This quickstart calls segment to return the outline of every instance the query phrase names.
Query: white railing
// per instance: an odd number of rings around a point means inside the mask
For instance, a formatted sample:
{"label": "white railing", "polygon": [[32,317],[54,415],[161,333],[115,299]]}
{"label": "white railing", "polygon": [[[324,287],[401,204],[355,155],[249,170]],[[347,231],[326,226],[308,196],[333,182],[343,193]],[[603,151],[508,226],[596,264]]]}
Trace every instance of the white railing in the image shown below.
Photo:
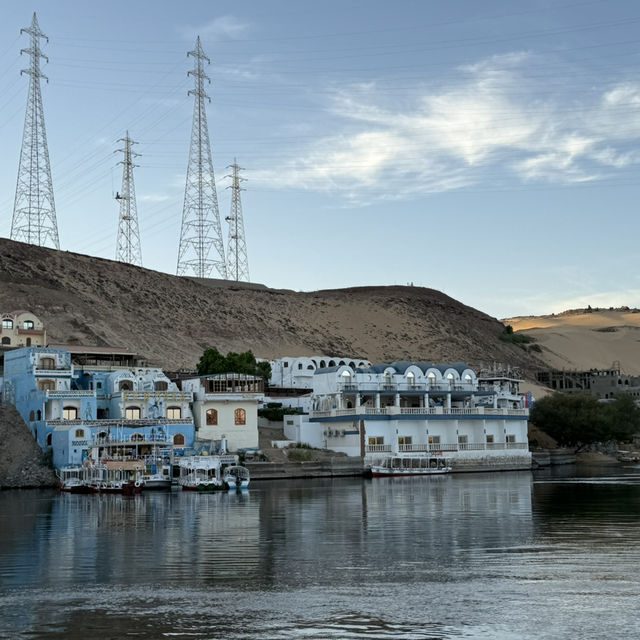
{"label": "white railing", "polygon": [[156,418],[154,419],[142,419],[130,420],[122,419],[68,420],[59,419],[55,420],[47,420],[47,426],[63,426],[67,425],[72,426],[125,427],[150,426],[178,424],[179,425],[193,425],[193,418],[174,419]]}
{"label": "white railing", "polygon": [[73,398],[92,397],[96,396],[96,390],[47,390],[46,394],[48,398]]}
{"label": "white railing", "polygon": [[366,445],[366,453],[370,453],[391,452],[391,445],[379,444],[374,445]]}
{"label": "white railing", "polygon": [[393,406],[378,408],[363,406],[351,408],[335,409],[327,411],[315,411],[311,412],[311,418],[318,418],[341,417],[363,415],[444,415],[456,416],[475,415],[498,416],[529,416],[529,409],[499,409],[480,407],[447,408],[443,407],[399,407]]}
{"label": "white railing", "polygon": [[145,401],[153,399],[158,399],[162,398],[166,401],[175,402],[189,402],[193,400],[193,396],[192,392],[172,391],[163,390],[159,391],[152,390],[144,391],[120,390],[113,393],[112,397],[122,396],[125,401]]}
{"label": "white railing", "polygon": [[528,443],[414,443],[410,444],[398,444],[398,452],[440,452],[470,451],[487,450],[522,449],[528,449]]}

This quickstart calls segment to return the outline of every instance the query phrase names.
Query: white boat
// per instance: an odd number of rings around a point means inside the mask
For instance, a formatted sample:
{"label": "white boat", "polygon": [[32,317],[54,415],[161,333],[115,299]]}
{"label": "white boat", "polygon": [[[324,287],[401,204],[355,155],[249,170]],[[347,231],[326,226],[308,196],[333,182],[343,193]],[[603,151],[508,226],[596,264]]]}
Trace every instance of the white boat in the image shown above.
{"label": "white boat", "polygon": [[70,466],[68,467],[62,467],[56,471],[59,481],[59,487],[61,491],[71,493],[91,493],[90,489],[87,483],[88,475],[86,467],[82,466]]}
{"label": "white boat", "polygon": [[447,459],[441,456],[390,456],[382,461],[380,465],[372,465],[371,470],[372,476],[376,477],[397,476],[432,475],[438,475],[448,473],[452,470],[450,463]]}
{"label": "white boat", "polygon": [[223,479],[226,485],[230,490],[248,488],[250,480],[250,475],[249,471],[246,467],[238,465],[232,465],[224,468],[224,472]]}

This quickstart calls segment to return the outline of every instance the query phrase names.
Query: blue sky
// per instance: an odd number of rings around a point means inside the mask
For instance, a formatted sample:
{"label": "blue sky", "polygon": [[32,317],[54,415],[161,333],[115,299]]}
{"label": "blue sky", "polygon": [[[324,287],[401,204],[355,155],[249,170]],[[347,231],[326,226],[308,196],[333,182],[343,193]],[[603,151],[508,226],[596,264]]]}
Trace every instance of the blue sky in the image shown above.
{"label": "blue sky", "polygon": [[9,236],[28,80],[18,74],[29,62],[19,51],[29,43],[18,31],[29,24],[33,10],[50,41],[43,49],[51,60],[43,69],[51,81],[42,87],[61,248],[108,258],[114,257],[118,209],[113,197],[121,182],[117,139],[128,129],[141,154],[135,174],[144,266],[175,274],[193,104],[187,55],[198,34],[211,61],[208,118],[222,219],[229,212],[228,167],[236,157],[247,179],[243,202],[251,279],[271,286],[298,290],[409,283],[435,288],[496,317],[547,313],[577,306],[640,305],[638,254],[640,183],[640,6],[633,2],[562,0],[436,2],[427,0],[310,2],[85,2],[62,0],[25,4],[1,0],[0,35],[0,235]]}

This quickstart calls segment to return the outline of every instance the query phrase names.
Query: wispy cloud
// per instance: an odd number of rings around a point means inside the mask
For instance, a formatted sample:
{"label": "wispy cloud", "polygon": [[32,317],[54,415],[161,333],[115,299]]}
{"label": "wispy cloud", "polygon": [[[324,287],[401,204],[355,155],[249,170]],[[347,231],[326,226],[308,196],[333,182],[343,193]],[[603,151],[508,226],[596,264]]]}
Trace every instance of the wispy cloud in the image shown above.
{"label": "wispy cloud", "polygon": [[211,41],[230,40],[242,38],[250,31],[250,24],[242,22],[232,15],[223,15],[197,26],[187,26],[180,29],[183,37],[187,39],[192,39],[199,35],[204,40]]}
{"label": "wispy cloud", "polygon": [[156,193],[152,193],[150,194],[144,194],[137,197],[141,202],[156,203],[164,202],[170,199],[169,195]]}
{"label": "wispy cloud", "polygon": [[381,98],[386,93],[373,83],[337,90],[327,108],[341,133],[318,140],[295,155],[285,166],[251,175],[253,180],[271,182],[284,172],[297,187],[320,190],[340,189],[351,198],[400,198],[418,192],[441,192],[476,184],[514,178],[522,183],[540,183],[567,184],[599,180],[640,161],[640,154],[624,147],[640,137],[640,84],[625,83],[611,89],[586,95],[581,103],[558,96],[545,100],[539,97],[540,87],[527,78],[526,70],[531,56],[525,53],[515,53],[485,60],[460,68],[446,86],[440,89],[420,88],[399,107]]}

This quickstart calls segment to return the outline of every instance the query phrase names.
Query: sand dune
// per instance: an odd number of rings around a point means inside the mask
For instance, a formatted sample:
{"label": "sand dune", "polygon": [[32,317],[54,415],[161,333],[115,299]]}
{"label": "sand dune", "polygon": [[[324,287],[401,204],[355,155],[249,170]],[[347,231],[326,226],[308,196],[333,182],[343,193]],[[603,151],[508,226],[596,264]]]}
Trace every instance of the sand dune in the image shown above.
{"label": "sand dune", "polygon": [[586,370],[592,368],[606,369],[618,361],[623,372],[634,375],[640,375],[640,312],[625,309],[587,312],[581,311],[567,312],[550,316],[533,316],[505,319],[504,323],[512,325],[515,331],[522,331],[535,338],[543,350],[540,356],[551,367],[559,369],[571,369]]}

